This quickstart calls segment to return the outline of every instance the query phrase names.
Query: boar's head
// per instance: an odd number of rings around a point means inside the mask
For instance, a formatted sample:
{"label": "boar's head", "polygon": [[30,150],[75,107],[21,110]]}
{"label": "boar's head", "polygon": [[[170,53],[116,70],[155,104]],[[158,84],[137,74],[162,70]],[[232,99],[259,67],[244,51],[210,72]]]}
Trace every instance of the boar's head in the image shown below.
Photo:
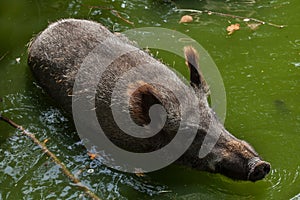
{"label": "boar's head", "polygon": [[[190,71],[190,83],[198,95],[200,102],[201,120],[198,132],[191,146],[178,161],[179,163],[203,170],[215,173],[219,173],[236,180],[246,180],[255,181],[263,179],[270,171],[270,164],[262,160],[253,147],[246,142],[238,139],[228,132],[220,122],[213,110],[209,107],[207,102],[208,88],[198,66],[198,53],[191,47],[185,47],[186,64],[187,64]],[[206,155],[201,157],[198,151],[214,139],[216,141],[214,145]]]}

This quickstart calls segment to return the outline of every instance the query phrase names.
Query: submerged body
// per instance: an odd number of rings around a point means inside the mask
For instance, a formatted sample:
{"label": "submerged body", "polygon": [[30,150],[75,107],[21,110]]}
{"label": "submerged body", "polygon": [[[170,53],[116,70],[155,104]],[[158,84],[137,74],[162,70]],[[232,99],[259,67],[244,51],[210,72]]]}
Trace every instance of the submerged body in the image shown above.
{"label": "submerged body", "polygon": [[[115,45],[115,36],[99,23],[83,20],[67,19],[52,24],[33,40],[29,48],[28,62],[38,82],[49,95],[68,112],[72,114],[72,91],[76,75],[85,59],[93,50],[104,43],[101,56],[97,59],[101,62],[111,58],[115,52],[123,48],[131,50],[112,61],[103,73],[100,81],[92,78],[86,81],[86,89],[89,90],[89,84],[97,84],[96,95],[90,100],[96,103],[95,109],[99,122],[111,141],[123,149],[133,152],[152,152],[168,144],[176,134],[183,113],[180,113],[180,105],[173,92],[163,86],[173,84],[167,80],[177,80],[176,74],[146,53],[139,49],[133,48],[129,41],[122,39]],[[208,88],[201,74],[198,70],[198,61],[197,52],[191,47],[186,47],[185,53],[188,66],[190,70],[191,85],[197,95],[197,99],[189,99],[185,102],[199,102],[196,108],[200,110],[200,119],[196,136],[188,150],[176,162],[200,170],[223,174],[233,179],[257,181],[265,177],[270,172],[270,164],[262,160],[252,147],[246,142],[236,138],[228,132],[218,120],[214,113],[207,103]],[[120,78],[124,73],[145,63],[149,63],[163,70],[164,82],[157,85],[149,83],[141,78],[128,83],[126,93],[116,95],[129,95],[130,108],[128,112],[135,123],[142,127],[148,125],[151,121],[149,114],[149,109],[156,104],[162,105],[166,111],[167,117],[163,127],[158,134],[145,139],[124,134],[114,121],[111,108],[113,89]],[[211,124],[220,137],[211,152],[203,158],[199,158],[199,152],[205,137],[208,133]],[[155,74],[154,67],[152,73],[150,69],[149,76]],[[91,77],[94,72],[91,70],[85,73],[91,73]]]}

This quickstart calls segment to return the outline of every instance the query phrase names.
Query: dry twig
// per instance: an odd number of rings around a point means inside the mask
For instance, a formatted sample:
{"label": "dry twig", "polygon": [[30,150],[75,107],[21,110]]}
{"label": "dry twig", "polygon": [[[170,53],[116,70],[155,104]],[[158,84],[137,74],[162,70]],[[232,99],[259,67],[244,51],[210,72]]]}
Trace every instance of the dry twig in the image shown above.
{"label": "dry twig", "polygon": [[62,170],[65,175],[82,190],[90,197],[95,200],[101,200],[101,198],[100,198],[86,186],[81,183],[79,179],[74,176],[66,167],[57,157],[57,156],[50,151],[46,146],[45,143],[41,142],[36,138],[34,134],[29,132],[21,126],[16,123],[10,119],[6,117],[4,117],[0,112],[0,121],[3,121],[7,123],[13,127],[21,131],[24,135],[28,136],[31,140],[41,148],[44,153],[51,157],[54,162],[61,167]]}
{"label": "dry twig", "polygon": [[135,23],[128,20],[121,16],[119,12],[115,10],[110,11],[116,15],[114,16],[116,16],[125,22],[131,25],[135,25],[133,24]]}
{"label": "dry twig", "polygon": [[0,58],[0,62],[3,58],[4,60],[4,58],[9,52],[7,50],[7,52],[3,54]]}
{"label": "dry twig", "polygon": [[266,24],[277,28],[283,28],[287,25],[279,25],[269,22],[267,22],[254,18],[245,17],[241,16],[235,15],[224,13],[217,12],[206,10],[187,9],[178,9],[175,11],[184,12],[190,12],[202,14],[205,13],[209,15],[216,15],[220,16],[233,18],[236,19],[241,19],[246,22],[251,21],[262,24]]}
{"label": "dry twig", "polygon": [[134,25],[134,22],[132,22],[127,19],[126,19],[123,17],[121,15],[118,11],[110,7],[100,6],[84,5],[82,6],[85,6],[91,9],[95,9],[93,8],[104,10],[109,10],[117,17],[127,23],[131,25]]}

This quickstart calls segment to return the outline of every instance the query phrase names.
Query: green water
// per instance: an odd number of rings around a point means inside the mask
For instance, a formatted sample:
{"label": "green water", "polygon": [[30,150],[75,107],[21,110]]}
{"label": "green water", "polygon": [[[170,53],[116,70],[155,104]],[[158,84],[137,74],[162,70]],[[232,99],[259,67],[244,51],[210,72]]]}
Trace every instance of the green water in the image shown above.
{"label": "green water", "polygon": [[[0,107],[1,112],[34,133],[42,141],[49,138],[47,145],[83,183],[93,190],[97,195],[104,199],[288,199],[300,193],[300,91],[300,1],[296,0],[239,0],[209,0],[205,1],[187,0],[176,1],[176,5],[155,0],[109,1],[81,0],[67,1],[43,1],[39,0],[29,1],[12,0],[0,2],[0,96],[2,100]],[[75,129],[64,113],[35,83],[26,63],[27,56],[26,47],[32,36],[45,28],[49,22],[68,17],[93,19],[106,25],[110,30],[123,31],[134,27],[116,16],[109,8],[117,10],[122,17],[134,22],[135,27],[154,26],[163,27],[176,30],[186,34],[198,41],[210,54],[216,63],[223,78],[227,94],[227,111],[226,126],[234,135],[251,143],[264,159],[271,163],[273,169],[266,179],[254,183],[231,180],[220,175],[211,174],[173,165],[159,171],[148,174],[144,177],[112,171],[94,160],[90,160],[83,145],[77,140]],[[0,121],[0,199],[87,199],[83,192],[79,190],[39,148],[19,132]],[[264,24],[254,31],[249,29],[243,21],[219,16],[203,14],[194,16],[194,22],[187,24],[177,24],[183,14],[175,11],[175,7],[180,8],[207,9],[220,12],[257,18],[265,21],[287,25],[283,30]],[[159,52],[158,57],[187,76],[182,60],[165,52]],[[226,27],[231,23],[241,23],[241,29],[229,37],[226,32]],[[87,173],[90,168],[94,169],[94,173]]]}

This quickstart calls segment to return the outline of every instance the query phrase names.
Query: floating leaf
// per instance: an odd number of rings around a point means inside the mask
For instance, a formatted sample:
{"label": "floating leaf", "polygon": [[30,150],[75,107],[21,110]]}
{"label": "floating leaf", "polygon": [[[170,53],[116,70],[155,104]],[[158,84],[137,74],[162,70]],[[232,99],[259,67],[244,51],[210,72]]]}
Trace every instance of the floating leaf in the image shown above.
{"label": "floating leaf", "polygon": [[255,30],[259,28],[258,27],[262,24],[260,23],[248,23],[247,25],[251,30]]}
{"label": "floating leaf", "polygon": [[90,152],[87,153],[92,161],[93,160],[99,155],[95,154],[94,154]]}
{"label": "floating leaf", "polygon": [[189,15],[186,15],[182,16],[182,17],[179,22],[180,23],[188,23],[193,21],[193,17]]}
{"label": "floating leaf", "polygon": [[46,139],[42,142],[45,144],[50,140],[48,139]]}
{"label": "floating leaf", "polygon": [[19,57],[15,59],[17,64],[21,64],[20,63],[21,58]]}
{"label": "floating leaf", "polygon": [[135,175],[139,177],[144,177],[145,175],[142,169],[138,168],[135,168]]}
{"label": "floating leaf", "polygon": [[230,35],[234,33],[235,31],[240,29],[240,24],[236,23],[238,24],[232,24],[229,26],[228,26],[226,30],[228,31],[228,35]]}

